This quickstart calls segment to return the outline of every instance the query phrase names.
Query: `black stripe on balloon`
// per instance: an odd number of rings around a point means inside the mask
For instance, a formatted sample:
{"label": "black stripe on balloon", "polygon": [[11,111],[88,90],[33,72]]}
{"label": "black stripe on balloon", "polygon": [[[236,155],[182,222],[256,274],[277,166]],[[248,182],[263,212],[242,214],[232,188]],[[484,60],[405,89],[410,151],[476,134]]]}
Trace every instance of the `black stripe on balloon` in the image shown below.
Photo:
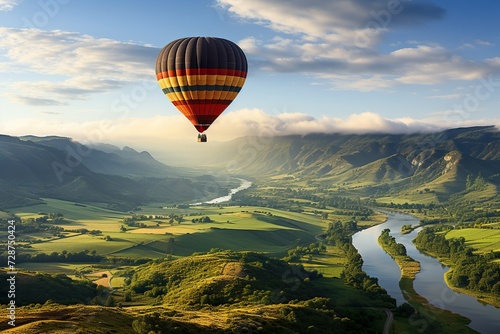
{"label": "black stripe on balloon", "polygon": [[241,89],[241,87],[234,86],[220,85],[195,85],[191,86],[180,86],[165,88],[162,89],[165,95],[166,94],[176,92],[202,91],[222,91],[239,92]]}

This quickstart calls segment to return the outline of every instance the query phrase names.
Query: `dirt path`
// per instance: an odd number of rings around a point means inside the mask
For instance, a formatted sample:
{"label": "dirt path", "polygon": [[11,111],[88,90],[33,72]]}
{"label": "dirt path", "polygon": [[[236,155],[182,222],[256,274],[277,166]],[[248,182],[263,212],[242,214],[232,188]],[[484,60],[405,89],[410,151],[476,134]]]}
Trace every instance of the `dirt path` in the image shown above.
{"label": "dirt path", "polygon": [[393,319],[393,313],[389,309],[385,309],[386,315],[387,313],[387,318],[384,326],[384,330],[383,333],[385,334],[389,334],[392,325]]}
{"label": "dirt path", "polygon": [[[102,271],[93,273],[87,275],[87,277],[91,279],[96,279],[92,281],[97,284],[108,288],[112,288],[111,283],[111,279],[114,275],[109,271]],[[103,275],[107,275],[104,278]]]}

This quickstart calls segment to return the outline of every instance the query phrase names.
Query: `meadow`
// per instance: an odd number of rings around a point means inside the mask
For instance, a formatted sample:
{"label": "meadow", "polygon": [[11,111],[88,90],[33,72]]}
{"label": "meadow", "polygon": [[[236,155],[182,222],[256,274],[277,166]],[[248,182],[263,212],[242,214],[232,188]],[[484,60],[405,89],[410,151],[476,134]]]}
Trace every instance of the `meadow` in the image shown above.
{"label": "meadow", "polygon": [[445,236],[447,239],[454,238],[464,237],[466,245],[471,247],[478,253],[483,254],[491,252],[500,252],[500,229],[469,228],[464,228],[462,229],[458,229],[450,230]]}
{"label": "meadow", "polygon": [[102,222],[114,221],[116,219],[120,219],[124,216],[123,212],[110,210],[102,207],[97,203],[93,205],[78,203],[56,199],[48,198],[43,198],[44,204],[40,204],[18,208],[11,210],[23,219],[30,218],[36,218],[42,213],[62,213],[66,218],[78,221],[87,221],[98,220]]}
{"label": "meadow", "polygon": [[[97,204],[82,204],[53,199],[44,199],[45,204],[14,209],[13,213],[25,220],[31,218],[35,219],[50,213],[61,213],[65,219],[57,224],[65,229],[63,233],[53,234],[49,231],[35,232],[30,235],[35,242],[28,243],[29,248],[21,248],[20,252],[43,253],[92,251],[107,258],[156,259],[178,259],[197,253],[208,253],[216,249],[231,249],[235,251],[256,251],[280,258],[287,255],[287,251],[298,246],[305,246],[323,240],[321,235],[333,221],[347,222],[353,219],[354,210],[340,210],[331,206],[321,207],[309,200],[300,200],[301,212],[258,206],[230,205],[178,207],[164,207],[159,203],[144,206],[134,212],[122,212],[106,209]],[[135,315],[137,305],[158,303],[153,297],[134,294],[131,302],[126,302],[124,292],[126,288],[127,272],[139,268],[120,264],[113,265],[108,262],[99,264],[85,263],[20,263],[19,268],[27,271],[65,274],[74,279],[88,279],[106,287],[118,288],[112,296]],[[336,305],[343,305],[348,309],[360,303],[361,298],[367,298],[359,291],[347,286],[339,279],[347,261],[344,253],[339,247],[328,245],[325,253],[304,256],[299,260],[307,270],[317,270],[324,278],[316,283],[316,287],[331,291],[330,296],[334,296]],[[498,249],[498,230],[471,228],[451,231],[447,237],[453,237],[452,232],[465,237],[468,243],[484,252]],[[386,216],[380,212],[369,215],[369,220],[361,219],[357,221],[358,227],[367,227],[383,222]],[[395,316],[394,328],[403,328],[407,319]],[[134,218],[138,224],[125,224],[126,219]],[[362,304],[373,305],[373,301],[365,300]],[[102,233],[88,233],[81,230],[92,231],[98,230]],[[374,306],[373,312],[383,312]],[[429,196],[424,193],[414,196]],[[329,213],[326,219],[324,211]],[[205,217],[211,218],[204,222]],[[381,322],[377,327],[383,327]],[[176,220],[182,216],[181,221]]]}
{"label": "meadow", "polygon": [[[256,251],[274,254],[285,254],[288,248],[316,241],[315,236],[321,233],[327,226],[327,222],[323,220],[320,214],[307,211],[298,213],[260,207],[240,206],[194,206],[187,208],[166,208],[158,204],[145,206],[135,213],[114,211],[102,208],[98,205],[85,205],[59,200],[46,198],[43,204],[14,209],[14,213],[23,219],[36,218],[51,213],[61,213],[65,220],[56,224],[66,230],[56,236],[46,232],[35,232],[27,236],[33,240],[24,251],[32,253],[41,252],[47,253],[58,252],[78,252],[83,250],[94,251],[98,255],[137,258],[161,258],[168,254],[176,256],[185,256],[197,252],[206,252],[213,248]],[[140,224],[146,227],[124,226],[123,219],[134,214],[141,215]],[[182,216],[182,222],[173,221],[168,217]],[[210,217],[210,222],[201,222],[202,217]],[[82,231],[100,231],[100,233],[87,233]],[[122,226],[126,227],[126,232],[120,231]]]}

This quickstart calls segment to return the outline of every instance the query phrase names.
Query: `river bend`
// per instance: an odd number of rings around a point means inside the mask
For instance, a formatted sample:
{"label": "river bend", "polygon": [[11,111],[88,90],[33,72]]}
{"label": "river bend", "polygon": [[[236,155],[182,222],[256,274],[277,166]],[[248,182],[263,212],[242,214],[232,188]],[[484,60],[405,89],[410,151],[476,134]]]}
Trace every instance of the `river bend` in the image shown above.
{"label": "river bend", "polygon": [[475,298],[465,294],[458,293],[450,289],[444,281],[444,274],[449,268],[440,264],[438,260],[419,252],[411,241],[418,234],[419,228],[408,234],[404,235],[400,232],[402,225],[409,224],[415,226],[419,224],[419,219],[406,214],[386,212],[388,218],[385,223],[360,231],[353,235],[353,244],[358,250],[364,261],[363,269],[368,275],[379,278],[379,284],[396,300],[398,305],[406,301],[399,287],[401,272],[398,266],[392,258],[379,247],[377,239],[383,229],[391,229],[391,235],[395,237],[396,241],[405,245],[408,255],[420,262],[421,270],[415,277],[414,286],[417,293],[439,308],[446,309],[471,319],[470,327],[478,332],[486,334],[498,334],[500,327],[500,310],[491,305],[481,303]]}

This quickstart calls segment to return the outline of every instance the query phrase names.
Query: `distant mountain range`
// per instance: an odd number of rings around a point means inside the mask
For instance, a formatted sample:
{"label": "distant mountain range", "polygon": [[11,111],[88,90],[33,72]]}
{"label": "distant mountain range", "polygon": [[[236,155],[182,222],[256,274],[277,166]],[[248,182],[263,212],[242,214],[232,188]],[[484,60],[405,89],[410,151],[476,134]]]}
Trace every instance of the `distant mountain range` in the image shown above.
{"label": "distant mountain range", "polygon": [[[433,194],[426,201],[443,201],[455,194],[468,194],[470,199],[498,197],[500,182],[500,132],[492,126],[451,129],[435,133],[399,135],[391,134],[314,134],[303,136],[263,137],[243,137],[204,149],[205,156],[199,155],[199,160],[214,168],[222,168],[229,173],[277,180],[287,178],[310,185],[363,196],[393,194]],[[213,189],[213,176],[196,176],[191,172],[182,174],[181,169],[168,166],[157,161],[147,152],[138,152],[128,146],[122,149],[106,144],[87,146],[65,137],[15,137],[0,135],[0,209],[22,206],[40,202],[42,196],[78,202],[106,203],[109,207],[124,210],[149,202],[182,202],[206,198],[208,189]],[[221,194],[226,191],[217,184]]]}
{"label": "distant mountain range", "polygon": [[139,152],[127,146],[122,149],[113,145],[105,144],[94,144],[88,146],[73,140],[70,138],[51,136],[47,137],[24,136],[19,138],[25,141],[31,141],[46,146],[58,149],[65,152],[68,159],[73,160],[80,159],[82,164],[94,172],[113,175],[134,176],[157,176],[176,175],[178,171],[156,160],[147,151]]}
{"label": "distant mountain range", "polygon": [[416,191],[424,187],[445,199],[452,194],[466,190],[478,177],[483,178],[493,189],[500,185],[500,132],[492,126],[457,128],[435,133],[404,134],[313,134],[304,136],[262,137],[249,137],[239,138],[219,146],[216,151],[212,152],[212,164],[216,165],[221,162],[231,167],[231,172],[257,176],[292,177],[296,180],[306,180],[325,187],[342,187],[357,188],[361,195],[389,192]]}
{"label": "distant mountain range", "polygon": [[32,136],[16,137],[0,135],[0,209],[23,206],[41,202],[41,196],[79,202],[105,203],[108,207],[124,210],[133,208],[138,205],[150,202],[180,202],[192,200],[196,201],[206,196],[207,183],[214,182],[210,176],[188,177],[180,174],[180,169],[167,166],[157,161],[147,152],[138,152],[128,147],[121,149],[111,145],[99,145],[87,146],[68,138],[52,136],[48,137],[36,137]]}

